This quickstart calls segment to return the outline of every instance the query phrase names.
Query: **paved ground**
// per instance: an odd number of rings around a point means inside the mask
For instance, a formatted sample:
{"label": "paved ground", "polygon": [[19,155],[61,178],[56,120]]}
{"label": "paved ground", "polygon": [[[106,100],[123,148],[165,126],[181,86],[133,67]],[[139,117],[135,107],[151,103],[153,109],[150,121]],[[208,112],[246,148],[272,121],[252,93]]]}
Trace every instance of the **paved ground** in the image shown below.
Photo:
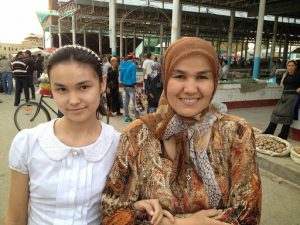
{"label": "paved ground", "polygon": [[[261,170],[261,174],[263,191],[262,225],[300,225],[300,216],[299,212],[300,204],[300,187],[291,183],[280,177],[274,176],[277,170],[286,170],[290,169],[294,171],[300,171],[300,167],[291,161],[289,157],[279,158],[281,159],[258,155],[258,159],[266,161],[269,165],[280,164],[276,167],[264,167],[265,170]],[[8,96],[0,93],[0,97],[4,102],[0,104],[0,186],[0,224],[2,224],[7,206],[9,182],[9,172],[7,160],[9,147],[11,142],[17,131],[14,125],[13,116],[15,108],[13,105],[13,96]],[[254,126],[260,129],[264,129],[267,125],[273,107],[261,107],[257,108],[240,109],[230,110],[230,113],[244,117]],[[115,117],[111,119],[111,124],[121,131],[126,125],[123,121],[123,117]],[[290,140],[293,145],[300,145],[300,143]],[[266,166],[264,162],[259,165]]]}

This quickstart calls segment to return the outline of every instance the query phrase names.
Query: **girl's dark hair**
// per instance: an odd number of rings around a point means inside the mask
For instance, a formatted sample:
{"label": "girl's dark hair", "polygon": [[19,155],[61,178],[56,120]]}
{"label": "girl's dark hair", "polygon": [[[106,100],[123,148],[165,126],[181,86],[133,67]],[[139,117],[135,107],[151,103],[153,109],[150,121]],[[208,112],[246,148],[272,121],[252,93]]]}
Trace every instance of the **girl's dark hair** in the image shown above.
{"label": "girl's dark hair", "polygon": [[[48,61],[47,68],[47,72],[50,80],[50,73],[53,66],[59,63],[69,61],[75,61],[86,64],[90,65],[96,72],[97,75],[100,83],[103,81],[101,60],[97,54],[93,51],[85,47],[78,45],[66,45],[53,52]],[[96,116],[98,120],[99,119],[101,114],[102,115],[107,115],[107,110],[103,101],[100,101],[99,106],[96,112]]]}

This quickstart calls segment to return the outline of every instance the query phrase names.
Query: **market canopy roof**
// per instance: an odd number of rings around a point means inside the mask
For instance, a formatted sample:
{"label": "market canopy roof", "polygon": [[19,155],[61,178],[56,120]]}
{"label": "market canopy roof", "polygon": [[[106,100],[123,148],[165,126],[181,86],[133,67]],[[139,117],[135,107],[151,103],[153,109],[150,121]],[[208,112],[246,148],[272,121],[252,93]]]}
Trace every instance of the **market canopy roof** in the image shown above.
{"label": "market canopy roof", "polygon": [[[182,25],[181,30],[182,36],[195,36],[197,28],[199,31],[199,36],[211,40],[218,40],[227,41],[228,37],[230,9],[235,9],[234,41],[249,39],[252,43],[256,37],[257,20],[256,16],[258,11],[259,4],[259,0],[253,0],[249,1],[241,0],[180,0],[183,6],[181,19]],[[131,36],[135,33],[140,36],[144,34],[147,36],[158,37],[159,33],[159,24],[163,23],[164,35],[170,35],[171,30],[172,4],[172,0],[117,0],[117,31],[119,34],[120,22],[123,21],[123,35]],[[61,19],[62,29],[62,33],[70,33],[72,29],[70,16],[74,13],[76,20],[76,32],[81,34],[85,28],[87,32],[99,32],[99,27],[103,31],[107,33],[109,29],[109,13],[108,6],[109,0],[59,0],[57,6],[57,11],[50,11],[48,16],[41,13],[40,18],[44,30],[54,33],[58,33],[58,17],[63,18]],[[269,41],[272,37],[274,15],[279,16],[278,33],[277,39],[284,39],[285,35],[288,35],[289,43],[300,43],[300,7],[294,7],[299,5],[299,0],[266,0],[266,13],[264,25],[263,41]]]}

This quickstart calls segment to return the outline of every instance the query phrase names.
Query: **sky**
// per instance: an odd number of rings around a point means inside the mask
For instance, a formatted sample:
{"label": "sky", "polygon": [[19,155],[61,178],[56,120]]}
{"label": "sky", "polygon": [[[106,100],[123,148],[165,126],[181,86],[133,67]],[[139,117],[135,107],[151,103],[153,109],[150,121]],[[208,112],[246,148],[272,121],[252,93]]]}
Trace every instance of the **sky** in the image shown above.
{"label": "sky", "polygon": [[21,43],[23,39],[31,33],[43,35],[43,31],[35,12],[38,11],[48,11],[48,0],[0,0],[0,42],[5,43]]}

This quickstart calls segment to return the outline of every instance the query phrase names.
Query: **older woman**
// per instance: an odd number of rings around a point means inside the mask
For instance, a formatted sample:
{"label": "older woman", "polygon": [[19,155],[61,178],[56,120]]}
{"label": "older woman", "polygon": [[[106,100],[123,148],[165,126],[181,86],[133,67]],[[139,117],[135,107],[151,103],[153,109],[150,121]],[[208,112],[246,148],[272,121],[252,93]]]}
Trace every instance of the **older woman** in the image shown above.
{"label": "older woman", "polygon": [[297,62],[294,60],[290,60],[286,62],[287,70],[282,77],[278,82],[283,89],[282,95],[280,99],[272,113],[271,120],[267,128],[263,133],[266,134],[271,134],[273,135],[275,131],[278,124],[283,124],[281,131],[278,136],[281,138],[286,140],[288,137],[291,123],[292,125],[294,114],[294,109],[299,97],[300,89],[300,75],[297,71]]}
{"label": "older woman", "polygon": [[[255,140],[252,129],[244,119],[234,116],[220,113],[210,104],[217,87],[219,67],[217,56],[213,47],[207,42],[201,39],[191,37],[178,40],[169,47],[164,58],[163,71],[163,86],[164,90],[157,111],[131,123],[124,131],[121,137],[116,159],[107,182],[102,201],[103,224],[125,225],[130,224],[150,224],[153,213],[160,210],[151,201],[156,199],[162,208],[160,220],[156,220],[156,224],[203,224],[218,225],[233,224],[254,225],[259,224],[261,211],[261,184],[255,156]],[[148,206],[141,207],[140,201],[149,198]],[[169,216],[166,212],[171,212],[175,217],[175,221]],[[140,212],[145,208],[147,212]]]}

